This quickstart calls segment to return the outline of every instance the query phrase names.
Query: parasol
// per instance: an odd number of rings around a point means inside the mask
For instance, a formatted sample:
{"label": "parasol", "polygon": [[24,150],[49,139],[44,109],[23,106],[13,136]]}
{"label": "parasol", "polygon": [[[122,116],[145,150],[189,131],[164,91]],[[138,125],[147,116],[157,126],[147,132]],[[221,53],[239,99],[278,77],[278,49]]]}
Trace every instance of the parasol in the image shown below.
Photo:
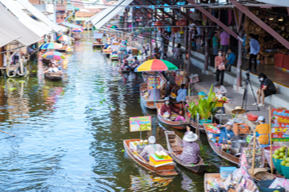
{"label": "parasol", "polygon": [[46,53],[41,56],[45,59],[52,60],[52,59],[54,60],[58,60],[65,59],[65,56],[59,52],[57,51],[50,51]]}
{"label": "parasol", "polygon": [[156,59],[151,59],[153,60],[148,60],[143,63],[135,69],[135,72],[139,72],[154,71],[163,71],[178,70],[178,67],[177,67],[169,61]]}
{"label": "parasol", "polygon": [[63,46],[61,44],[55,43],[44,43],[46,44],[42,44],[39,49],[59,49]]}
{"label": "parasol", "polygon": [[70,41],[70,38],[66,35],[61,35],[57,37],[58,42],[59,41],[63,41],[66,42]]}
{"label": "parasol", "polygon": [[74,32],[83,32],[83,29],[81,28],[75,28],[71,31]]}

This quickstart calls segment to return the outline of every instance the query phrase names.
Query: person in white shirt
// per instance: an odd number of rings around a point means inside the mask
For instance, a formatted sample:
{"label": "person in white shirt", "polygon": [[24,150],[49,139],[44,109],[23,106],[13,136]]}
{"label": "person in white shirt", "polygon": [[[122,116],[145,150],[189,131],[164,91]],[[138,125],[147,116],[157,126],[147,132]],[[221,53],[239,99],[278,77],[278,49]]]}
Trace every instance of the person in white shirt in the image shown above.
{"label": "person in white shirt", "polygon": [[51,65],[52,66],[48,68],[50,69],[48,69],[43,73],[56,73],[60,72],[61,73],[61,71],[59,71],[59,70],[56,66],[56,65],[52,63]]}
{"label": "person in white shirt", "polygon": [[224,97],[227,92],[226,88],[222,85],[221,86],[219,82],[215,82],[214,85],[213,93],[214,92],[215,92],[216,96],[221,96],[222,97],[223,95]]}

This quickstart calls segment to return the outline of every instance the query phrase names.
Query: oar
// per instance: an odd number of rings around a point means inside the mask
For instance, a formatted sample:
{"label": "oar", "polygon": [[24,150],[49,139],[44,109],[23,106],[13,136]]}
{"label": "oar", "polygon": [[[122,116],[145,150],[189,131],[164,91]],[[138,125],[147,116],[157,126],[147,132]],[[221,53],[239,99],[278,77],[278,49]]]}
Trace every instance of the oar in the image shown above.
{"label": "oar", "polygon": [[0,132],[5,133],[14,137],[16,137],[16,135],[11,134],[0,130]]}

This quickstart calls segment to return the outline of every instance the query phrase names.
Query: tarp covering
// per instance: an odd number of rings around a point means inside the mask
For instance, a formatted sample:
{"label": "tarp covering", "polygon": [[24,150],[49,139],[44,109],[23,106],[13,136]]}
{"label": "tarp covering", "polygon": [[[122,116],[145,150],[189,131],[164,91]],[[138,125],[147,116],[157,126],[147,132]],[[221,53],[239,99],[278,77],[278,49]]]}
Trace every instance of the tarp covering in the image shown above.
{"label": "tarp covering", "polygon": [[126,8],[133,0],[120,0],[118,1],[108,8],[98,13],[96,18],[96,16],[93,16],[92,20],[91,18],[91,22],[95,27],[97,29],[99,29],[114,17]]}
{"label": "tarp covering", "polygon": [[0,28],[5,29],[5,30],[17,35],[18,37],[19,35],[19,39],[16,40],[26,46],[30,45],[42,39],[41,38],[40,36],[39,36],[23,24],[14,16],[8,11],[6,10],[2,4],[0,4]]}
{"label": "tarp covering", "polygon": [[8,9],[17,17],[20,22],[33,31],[39,36],[41,37],[46,34],[50,33],[52,30],[50,27],[43,23],[39,22],[35,20],[29,16],[21,9],[15,4],[13,0],[0,0],[3,4]]}
{"label": "tarp covering", "polygon": [[39,20],[43,22],[50,27],[56,32],[65,31],[67,31],[67,28],[60,26],[53,22],[49,19],[35,7],[27,0],[17,0],[20,4]]}
{"label": "tarp covering", "polygon": [[98,39],[103,37],[103,33],[94,32],[94,34],[93,38]]}
{"label": "tarp covering", "polygon": [[2,47],[7,44],[19,38],[20,36],[14,33],[8,31],[2,28],[0,28],[0,47]]}
{"label": "tarp covering", "polygon": [[77,25],[66,22],[62,22],[61,24],[67,26],[67,27],[76,28],[82,28],[82,26]]}

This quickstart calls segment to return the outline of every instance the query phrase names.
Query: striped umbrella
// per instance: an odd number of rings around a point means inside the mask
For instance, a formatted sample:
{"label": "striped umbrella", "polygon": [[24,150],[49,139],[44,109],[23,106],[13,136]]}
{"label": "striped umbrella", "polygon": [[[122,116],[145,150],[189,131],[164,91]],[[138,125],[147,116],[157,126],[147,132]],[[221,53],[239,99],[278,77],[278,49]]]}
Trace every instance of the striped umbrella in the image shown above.
{"label": "striped umbrella", "polygon": [[61,35],[57,37],[57,40],[60,41],[66,42],[70,41],[70,38],[66,35]]}
{"label": "striped umbrella", "polygon": [[58,60],[65,59],[65,56],[59,52],[57,51],[50,51],[46,53],[41,56],[45,59],[52,60]]}
{"label": "striped umbrella", "polygon": [[71,31],[74,32],[83,32],[83,29],[81,28],[75,28]]}
{"label": "striped umbrella", "polygon": [[55,43],[44,43],[46,44],[42,44],[39,49],[59,49],[63,46],[61,44]]}

